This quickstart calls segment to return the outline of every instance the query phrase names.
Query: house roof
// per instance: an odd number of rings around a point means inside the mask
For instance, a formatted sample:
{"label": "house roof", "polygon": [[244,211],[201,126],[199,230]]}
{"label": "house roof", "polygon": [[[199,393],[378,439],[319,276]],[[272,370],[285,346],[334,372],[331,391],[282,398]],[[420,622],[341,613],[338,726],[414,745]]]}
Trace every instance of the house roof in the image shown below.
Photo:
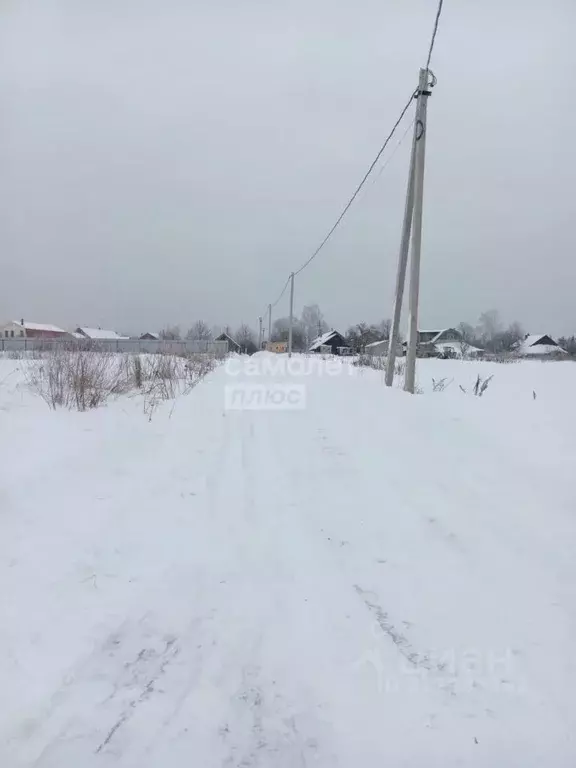
{"label": "house roof", "polygon": [[313,351],[326,344],[335,336],[343,337],[340,333],[333,329],[318,337],[313,341],[309,348],[309,351]]}
{"label": "house roof", "polygon": [[419,330],[418,333],[421,334],[425,334],[427,335],[434,334],[428,343],[434,344],[439,337],[443,334],[448,331],[455,331],[459,333],[457,329],[449,327],[450,328],[446,328],[439,330]]}
{"label": "house roof", "polygon": [[223,332],[218,336],[216,337],[215,341],[222,341],[227,340],[231,342],[236,346],[240,346],[230,335],[225,332]]}
{"label": "house roof", "polygon": [[553,338],[546,334],[530,334],[518,345],[518,352],[523,355],[527,355],[531,356],[535,355],[560,354],[565,352],[555,341]]}
{"label": "house roof", "polygon": [[160,334],[156,332],[146,332],[141,335],[141,339],[145,336],[150,336],[155,340],[160,340]]}
{"label": "house roof", "polygon": [[526,337],[522,343],[523,346],[530,347],[542,342],[542,340],[547,339],[553,342],[552,346],[558,346],[551,337],[546,334],[531,334]]}
{"label": "house roof", "polygon": [[84,337],[95,340],[124,340],[130,337],[123,336],[112,330],[107,330],[99,328],[80,327],[78,330]]}
{"label": "house roof", "polygon": [[65,330],[57,326],[50,324],[44,324],[25,321],[23,322],[14,320],[13,323],[27,330],[40,331],[44,331],[58,333],[66,333]]}

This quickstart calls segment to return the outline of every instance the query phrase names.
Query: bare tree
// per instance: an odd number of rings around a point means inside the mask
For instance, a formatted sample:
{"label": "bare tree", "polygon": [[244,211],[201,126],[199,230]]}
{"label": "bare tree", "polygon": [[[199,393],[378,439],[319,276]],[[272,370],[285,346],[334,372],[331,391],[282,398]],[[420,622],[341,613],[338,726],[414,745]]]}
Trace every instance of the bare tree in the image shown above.
{"label": "bare tree", "polygon": [[379,327],[383,337],[383,339],[388,340],[390,336],[392,326],[392,322],[390,318],[382,320]]}
{"label": "bare tree", "polygon": [[507,329],[496,335],[495,340],[495,347],[494,351],[499,352],[509,352],[515,349],[521,340],[522,341],[525,337],[525,333],[521,325],[518,321],[514,321]]}
{"label": "bare tree", "polygon": [[466,359],[468,357],[471,347],[476,346],[476,333],[472,325],[465,322],[461,322],[457,329],[460,334],[459,348],[462,359]]}
{"label": "bare tree", "polygon": [[202,320],[197,320],[191,327],[187,333],[186,338],[192,340],[208,341],[212,339],[212,334],[210,329],[207,323]]}
{"label": "bare tree", "polygon": [[569,355],[574,356],[576,355],[576,336],[573,335],[569,337],[559,337],[558,342],[559,346],[566,351]]}
{"label": "bare tree", "polygon": [[469,345],[473,345],[476,338],[476,334],[475,330],[471,324],[465,322],[461,322],[458,326],[457,330],[458,330],[461,336],[462,341]]}
{"label": "bare tree", "polygon": [[312,305],[308,305],[303,308],[300,322],[300,326],[302,330],[305,347],[309,347],[313,340],[325,333],[329,328],[319,307],[316,303]]}
{"label": "bare tree", "polygon": [[361,322],[349,328],[346,334],[347,343],[355,350],[362,351],[366,345],[376,341],[383,340],[383,334],[380,326],[373,325],[369,325],[365,322]]}
{"label": "bare tree", "polygon": [[242,352],[246,354],[252,354],[257,351],[256,334],[247,324],[242,324],[238,329],[235,336],[235,340],[240,346]]}
{"label": "bare tree", "polygon": [[166,340],[179,340],[181,337],[180,327],[177,325],[172,326],[168,326],[159,332],[160,338]]}
{"label": "bare tree", "polygon": [[[292,330],[292,345],[294,351],[299,351],[309,348],[306,342],[305,331],[301,322],[297,319],[293,319]],[[273,324],[271,339],[273,341],[288,341],[289,337],[289,318],[286,317],[282,318],[278,318]]]}
{"label": "bare tree", "polygon": [[480,315],[478,323],[478,333],[485,346],[488,346],[494,339],[501,330],[502,327],[498,310],[493,309],[484,312]]}

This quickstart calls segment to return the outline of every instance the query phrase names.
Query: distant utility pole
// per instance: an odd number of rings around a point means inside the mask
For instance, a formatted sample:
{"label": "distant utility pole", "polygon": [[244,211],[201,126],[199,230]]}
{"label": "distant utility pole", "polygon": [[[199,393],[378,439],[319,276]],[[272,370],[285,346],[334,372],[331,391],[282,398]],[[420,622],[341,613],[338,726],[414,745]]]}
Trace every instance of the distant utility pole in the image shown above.
{"label": "distant utility pole", "polygon": [[292,272],[290,276],[290,302],[289,325],[288,348],[288,353],[290,358],[292,355],[293,333],[293,314],[294,292],[294,272]]}
{"label": "distant utility pole", "polygon": [[386,386],[391,386],[393,382],[396,352],[399,342],[399,328],[402,306],[409,247],[411,233],[412,237],[409,301],[409,330],[404,389],[414,394],[417,343],[418,339],[418,312],[423,192],[427,119],[427,98],[432,93],[429,89],[435,82],[434,75],[427,69],[420,69],[415,122],[401,241],[397,273],[395,298],[392,325],[390,336],[385,380]]}
{"label": "distant utility pole", "polygon": [[262,340],[263,336],[262,325],[262,316],[259,316],[259,338],[258,349],[261,350],[262,348]]}
{"label": "distant utility pole", "polygon": [[271,342],[272,322],[272,306],[270,303],[268,306],[268,342]]}

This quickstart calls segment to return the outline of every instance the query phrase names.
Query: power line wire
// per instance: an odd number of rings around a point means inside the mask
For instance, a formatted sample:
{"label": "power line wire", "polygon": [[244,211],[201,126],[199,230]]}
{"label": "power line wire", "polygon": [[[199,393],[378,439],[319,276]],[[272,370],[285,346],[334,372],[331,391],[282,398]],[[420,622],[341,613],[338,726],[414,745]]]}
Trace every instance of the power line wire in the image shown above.
{"label": "power line wire", "polygon": [[[295,276],[301,273],[319,253],[329,240],[345,216],[375,167],[409,108],[413,98],[417,94],[417,90],[411,96],[378,153],[357,188],[333,226],[329,231],[324,239],[305,263],[295,272]],[[428,71],[438,30],[440,18],[443,6],[443,0],[439,0],[439,2],[428,52],[426,68]],[[383,167],[380,172],[382,174]],[[384,166],[388,164],[389,160]]]}
{"label": "power line wire", "polygon": [[317,248],[302,266],[294,272],[295,276],[301,273],[313,260],[320,252],[327,243],[339,225],[357,197],[392,138],[395,132],[410,106],[415,93],[411,93],[410,97],[400,114],[393,127],[364,176],[338,218],[335,223]]}
{"label": "power line wire", "polygon": [[[334,224],[320,244],[312,254],[302,265],[299,269],[294,272],[294,276],[299,274],[314,260],[331,238],[359,194],[384,152],[418,92],[416,89],[411,95],[387,137],[361,181]],[[432,55],[438,30],[440,18],[443,7],[443,0],[439,0],[437,11],[427,57],[426,69],[429,70]],[[381,175],[402,143],[410,127],[400,140],[391,156],[381,168],[377,178]],[[290,281],[289,276],[280,294],[272,305],[273,309],[282,298]]]}
{"label": "power line wire", "polygon": [[373,180],[373,184],[375,184],[381,176],[383,172],[390,163],[396,154],[409,132],[414,125],[415,119],[414,117],[408,125],[404,133],[397,143],[394,149],[387,159],[383,164],[380,169],[378,173]]}
{"label": "power line wire", "polygon": [[[398,142],[392,153],[380,169],[377,175],[374,179],[374,184],[379,179],[385,169],[394,157],[399,148],[404,141],[407,135],[414,123],[414,118],[409,124],[406,130]],[[281,292],[275,301],[271,306],[273,309],[279,302],[285,293],[290,281],[290,275],[284,285]],[[373,166],[377,163],[378,159],[381,155],[385,147],[383,146],[382,150],[377,157]],[[360,192],[361,186],[358,189],[356,194]],[[405,110],[400,119],[401,120],[405,113]],[[372,165],[370,170],[374,169]],[[268,308],[267,304],[265,312]],[[296,271],[295,275],[299,273]],[[302,271],[303,267],[299,270]]]}
{"label": "power line wire", "polygon": [[440,17],[442,10],[443,4],[443,0],[439,0],[439,2],[436,16],[432,35],[426,65],[426,69],[429,69],[430,64],[433,50],[438,29]]}
{"label": "power line wire", "polygon": [[276,300],[271,304],[272,308],[275,308],[283,296],[289,284],[290,280],[290,276],[289,276],[286,281],[283,287],[281,292]]}

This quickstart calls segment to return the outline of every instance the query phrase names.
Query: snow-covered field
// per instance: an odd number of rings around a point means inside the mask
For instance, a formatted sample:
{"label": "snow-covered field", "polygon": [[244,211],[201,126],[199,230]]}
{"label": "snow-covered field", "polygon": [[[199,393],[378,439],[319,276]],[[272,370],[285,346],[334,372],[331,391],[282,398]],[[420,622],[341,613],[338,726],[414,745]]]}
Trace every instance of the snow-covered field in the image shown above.
{"label": "snow-covered field", "polygon": [[[0,360],[0,621],[0,766],[8,768],[191,768],[336,768],[397,766],[560,767],[576,765],[575,647],[576,643],[576,363],[525,362],[510,365],[419,360],[420,397],[384,388],[382,373],[354,368],[348,363],[295,358],[292,373],[277,366],[287,358],[261,354],[246,363],[237,357],[216,369],[187,396],[161,406],[149,423],[139,397],[125,396],[87,413],[55,411],[25,389],[20,361]],[[494,376],[481,399],[470,394],[477,374]],[[444,391],[432,392],[432,378],[452,380]]]}

